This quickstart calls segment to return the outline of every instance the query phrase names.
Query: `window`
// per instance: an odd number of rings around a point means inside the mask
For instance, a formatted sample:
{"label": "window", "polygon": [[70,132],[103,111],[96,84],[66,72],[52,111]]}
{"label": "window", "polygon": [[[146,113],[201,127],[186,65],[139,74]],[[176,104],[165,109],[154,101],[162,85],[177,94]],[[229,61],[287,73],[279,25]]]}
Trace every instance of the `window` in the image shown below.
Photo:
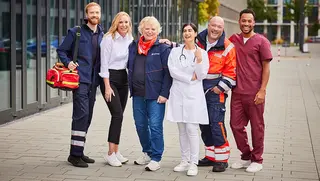
{"label": "window", "polygon": [[27,67],[27,104],[33,103],[37,101],[37,84],[36,69],[37,65],[36,61],[37,53],[37,43],[38,43],[36,38],[37,32],[37,15],[36,4],[36,0],[29,0],[31,1],[27,1],[27,49],[35,56],[29,57],[27,55],[27,62],[29,62],[29,67]]}
{"label": "window", "polygon": [[[285,6],[283,9],[283,17],[284,17],[289,13],[287,12],[291,10],[288,10]],[[290,20],[285,20],[287,19],[283,18],[283,23],[290,23]]]}
{"label": "window", "polygon": [[278,4],[278,0],[268,0],[267,3],[271,5],[277,5]]}
{"label": "window", "polygon": [[[58,15],[58,4],[59,0],[50,0],[51,4],[50,9],[50,30],[48,30],[50,35],[50,42],[57,42],[57,44],[59,43],[58,40],[58,30],[59,26]],[[57,60],[57,55],[56,51],[52,51],[51,53],[50,51],[50,64],[52,67]],[[58,95],[58,90],[56,89],[51,89],[50,87],[50,92],[51,98],[59,96]]]}
{"label": "window", "polygon": [[11,94],[10,87],[10,66],[11,59],[10,61],[11,53],[11,43],[10,39],[11,33],[10,28],[11,24],[10,11],[10,2],[4,0],[0,0],[2,6],[0,6],[0,60],[0,93],[1,91],[0,97],[1,101],[0,102],[0,110],[4,110],[10,108],[10,98]]}
{"label": "window", "polygon": [[286,26],[282,26],[281,29],[281,38],[285,41],[290,42],[290,25]]}
{"label": "window", "polygon": [[308,3],[312,5],[318,5],[319,4],[318,0],[308,0]]}
{"label": "window", "polygon": [[309,24],[313,23],[318,21],[318,14],[319,12],[318,7],[312,7],[310,14],[308,18]]}
{"label": "window", "polygon": [[286,4],[291,2],[291,0],[283,0],[283,4]]}

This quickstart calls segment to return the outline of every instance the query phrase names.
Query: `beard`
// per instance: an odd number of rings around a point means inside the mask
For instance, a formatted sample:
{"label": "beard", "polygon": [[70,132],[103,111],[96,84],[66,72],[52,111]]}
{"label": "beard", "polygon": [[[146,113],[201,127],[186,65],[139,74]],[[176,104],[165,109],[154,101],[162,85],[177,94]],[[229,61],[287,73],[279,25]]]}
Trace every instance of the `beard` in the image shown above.
{"label": "beard", "polygon": [[96,17],[91,17],[93,18],[88,18],[88,22],[93,25],[96,25],[100,23],[100,18]]}
{"label": "beard", "polygon": [[251,28],[247,31],[244,30],[244,28],[241,28],[241,32],[245,34],[250,34],[253,30],[253,28]]}

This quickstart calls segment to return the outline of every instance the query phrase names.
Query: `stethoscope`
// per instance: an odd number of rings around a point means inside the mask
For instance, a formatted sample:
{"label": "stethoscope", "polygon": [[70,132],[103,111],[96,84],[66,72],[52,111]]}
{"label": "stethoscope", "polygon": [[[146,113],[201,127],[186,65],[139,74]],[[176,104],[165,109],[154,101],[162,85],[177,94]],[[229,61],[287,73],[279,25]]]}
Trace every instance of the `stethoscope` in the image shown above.
{"label": "stethoscope", "polygon": [[[187,59],[184,53],[185,44],[182,48],[181,53],[179,57],[180,63],[183,67],[187,67],[188,66],[186,61]],[[194,58],[192,62],[192,65],[194,65],[196,57],[194,55]],[[195,43],[195,45],[197,51],[198,47]]]}

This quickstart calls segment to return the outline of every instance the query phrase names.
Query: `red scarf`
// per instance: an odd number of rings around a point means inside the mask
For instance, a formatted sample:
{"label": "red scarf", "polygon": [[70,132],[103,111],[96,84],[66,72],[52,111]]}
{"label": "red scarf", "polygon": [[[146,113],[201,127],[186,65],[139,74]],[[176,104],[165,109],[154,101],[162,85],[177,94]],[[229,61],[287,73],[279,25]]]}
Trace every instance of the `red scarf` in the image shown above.
{"label": "red scarf", "polygon": [[149,41],[142,41],[144,40],[144,36],[141,36],[138,43],[138,52],[139,54],[143,54],[147,56],[149,50],[155,42],[158,39],[156,38],[155,38]]}

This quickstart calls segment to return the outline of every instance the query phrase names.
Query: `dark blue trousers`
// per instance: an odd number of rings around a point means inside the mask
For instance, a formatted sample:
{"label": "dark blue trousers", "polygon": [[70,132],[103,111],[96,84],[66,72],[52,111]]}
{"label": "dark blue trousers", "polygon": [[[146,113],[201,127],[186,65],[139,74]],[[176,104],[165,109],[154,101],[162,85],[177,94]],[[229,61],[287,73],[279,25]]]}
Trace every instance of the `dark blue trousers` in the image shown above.
{"label": "dark blue trousers", "polygon": [[[200,125],[201,135],[202,139],[206,147],[215,146],[215,147],[223,145],[226,143],[226,133],[224,121],[225,117],[225,102],[227,98],[228,94],[217,94],[212,91],[208,91],[205,95],[209,117],[209,125]],[[216,78],[218,79],[212,79],[208,80],[208,79],[203,80],[204,91],[205,91],[212,88],[217,85],[221,78]]]}
{"label": "dark blue trousers", "polygon": [[215,146],[215,147],[223,145],[226,143],[226,131],[224,122],[225,116],[225,102],[220,102],[220,98],[225,100],[228,94],[224,94],[224,97],[220,97],[222,96],[214,93],[215,92],[209,91],[206,95],[206,99],[208,112],[209,116],[209,125],[200,125],[201,135],[202,139],[206,147]]}
{"label": "dark blue trousers", "polygon": [[92,84],[80,83],[79,88],[73,91],[73,112],[72,119],[71,140],[70,155],[77,156],[82,156],[85,144],[87,132],[90,125],[93,113],[93,109],[96,98],[96,92],[97,86],[93,86]]}

